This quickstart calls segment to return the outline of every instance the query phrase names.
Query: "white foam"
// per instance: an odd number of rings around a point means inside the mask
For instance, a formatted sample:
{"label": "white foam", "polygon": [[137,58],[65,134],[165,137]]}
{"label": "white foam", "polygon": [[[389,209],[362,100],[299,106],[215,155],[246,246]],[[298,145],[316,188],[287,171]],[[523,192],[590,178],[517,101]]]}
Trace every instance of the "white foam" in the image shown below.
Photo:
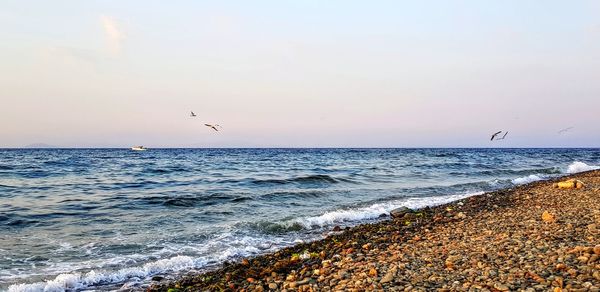
{"label": "white foam", "polygon": [[545,179],[539,175],[530,175],[528,176],[516,178],[510,181],[514,184],[519,185],[520,185],[529,183],[542,180]]}
{"label": "white foam", "polygon": [[469,197],[484,194],[483,190],[478,192],[467,193],[444,196],[430,197],[410,198],[407,202],[402,205],[412,209],[421,209],[421,208],[437,206],[459,200]]}
{"label": "white foam", "polygon": [[11,285],[8,290],[10,292],[16,291],[23,292],[28,292],[49,291],[53,291],[51,290],[45,290],[46,286],[46,283],[36,283],[32,284],[19,284]]}
{"label": "white foam", "polygon": [[309,229],[313,227],[321,227],[347,221],[358,221],[376,218],[382,214],[386,214],[390,211],[395,208],[393,203],[387,203],[385,204],[375,204],[368,207],[352,209],[330,211],[319,216],[298,218],[293,222],[300,224],[306,228]]}
{"label": "white foam", "polygon": [[248,243],[243,243],[239,246],[233,246],[228,248],[217,256],[218,260],[222,261],[226,260],[230,258],[241,256],[246,256],[256,254],[260,252],[261,250],[255,246],[250,242],[246,242]]}
{"label": "white foam", "polygon": [[[216,263],[242,256],[242,257],[254,255],[264,252],[273,251],[283,246],[288,246],[293,244],[292,240],[287,241],[277,239],[252,236],[243,236],[229,232],[225,232],[216,237],[197,245],[188,243],[171,245],[150,255],[136,255],[122,256],[78,263],[64,263],[64,265],[58,265],[58,269],[48,270],[49,274],[59,275],[43,282],[10,285],[8,292],[25,291],[31,292],[44,291],[66,291],[100,287],[107,285],[113,286],[123,284],[122,288],[133,287],[157,274],[170,273],[201,267],[205,267],[208,263]],[[180,256],[170,257],[160,260],[149,262],[141,266],[111,270],[113,267],[130,265],[135,262],[144,261],[149,257],[158,258],[171,254],[180,254],[183,253],[199,254],[199,257]],[[96,267],[92,271],[85,273],[69,272],[78,269],[85,269],[89,267]]]}
{"label": "white foam", "polygon": [[[600,166],[589,165],[583,162],[577,161],[571,163],[567,168],[566,173],[571,174],[587,171],[593,170],[600,169]],[[523,177],[516,178],[511,180],[512,183],[516,185],[520,185],[529,183],[546,179],[550,176],[547,175],[534,174]]]}
{"label": "white foam", "polygon": [[192,258],[187,256],[177,256],[172,258],[159,260],[154,262],[147,263],[141,267],[121,269],[115,272],[107,273],[99,273],[93,270],[85,274],[77,273],[67,273],[58,275],[54,279],[36,283],[28,284],[19,284],[11,285],[8,289],[9,292],[35,292],[39,291],[50,292],[54,292],[65,291],[75,289],[82,289],[93,285],[102,284],[119,283],[131,278],[144,278],[159,273],[168,271],[173,272],[179,271],[185,269],[194,267],[194,262]]}
{"label": "white foam", "polygon": [[368,207],[338,210],[327,212],[319,216],[309,217],[305,217],[296,219],[291,223],[297,223],[308,229],[316,227],[322,227],[341,223],[345,222],[360,221],[376,218],[383,214],[388,215],[391,210],[404,206],[413,209],[417,209],[434,206],[447,203],[468,197],[483,194],[483,192],[476,192],[474,193],[469,193],[444,196],[410,198],[407,200],[374,204]]}
{"label": "white foam", "polygon": [[600,166],[592,166],[580,161],[575,161],[568,166],[567,173],[572,174],[587,171],[595,170],[600,169]]}
{"label": "white foam", "polygon": [[500,185],[501,183],[501,181],[499,179],[495,179],[487,182],[491,187],[495,187]]}

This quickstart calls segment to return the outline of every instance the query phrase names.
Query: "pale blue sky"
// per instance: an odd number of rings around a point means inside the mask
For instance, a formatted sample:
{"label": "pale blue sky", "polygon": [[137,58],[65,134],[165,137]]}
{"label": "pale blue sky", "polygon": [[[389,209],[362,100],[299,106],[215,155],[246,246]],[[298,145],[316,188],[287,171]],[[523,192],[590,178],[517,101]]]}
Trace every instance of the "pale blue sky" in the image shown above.
{"label": "pale blue sky", "polygon": [[[17,147],[38,142],[68,147],[123,147],[140,144],[150,147],[523,147],[600,146],[600,1],[185,1],[42,1],[2,0],[0,10],[0,147]],[[498,130],[511,131],[504,141],[489,142],[488,135]],[[218,134],[203,126],[204,122],[220,123],[224,130]],[[571,131],[558,135],[557,130],[573,126]],[[191,109],[199,115],[195,120],[187,116]]]}

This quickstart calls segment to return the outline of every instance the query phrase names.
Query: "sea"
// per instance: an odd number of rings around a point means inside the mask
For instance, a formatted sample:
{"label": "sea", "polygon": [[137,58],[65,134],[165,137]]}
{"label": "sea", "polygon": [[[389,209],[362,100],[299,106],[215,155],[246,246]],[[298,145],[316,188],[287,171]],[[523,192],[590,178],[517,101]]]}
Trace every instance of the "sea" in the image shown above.
{"label": "sea", "polygon": [[146,287],[154,276],[172,277],[191,271],[201,271],[217,267],[224,262],[275,251],[294,244],[323,238],[336,226],[344,227],[381,220],[393,209],[403,206],[415,208],[437,205],[486,192],[599,168],[600,149],[420,149],[150,149],[146,151],[133,151],[126,149],[0,149],[0,291],[103,291]]}

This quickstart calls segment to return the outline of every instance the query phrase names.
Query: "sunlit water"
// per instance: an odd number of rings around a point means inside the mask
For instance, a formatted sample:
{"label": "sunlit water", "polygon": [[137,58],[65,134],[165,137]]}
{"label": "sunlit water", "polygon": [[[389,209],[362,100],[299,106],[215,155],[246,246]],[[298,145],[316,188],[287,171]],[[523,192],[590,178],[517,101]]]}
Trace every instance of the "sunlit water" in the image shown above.
{"label": "sunlit water", "polygon": [[600,150],[596,149],[154,149],[144,152],[108,149],[49,149],[45,150],[0,150],[0,289],[13,291],[111,289],[146,285],[154,274],[172,275],[180,271],[210,267],[223,261],[270,251],[302,241],[318,239],[335,225],[351,225],[374,220],[396,207],[405,206],[416,208],[443,203],[478,193],[591,169],[600,164]]}

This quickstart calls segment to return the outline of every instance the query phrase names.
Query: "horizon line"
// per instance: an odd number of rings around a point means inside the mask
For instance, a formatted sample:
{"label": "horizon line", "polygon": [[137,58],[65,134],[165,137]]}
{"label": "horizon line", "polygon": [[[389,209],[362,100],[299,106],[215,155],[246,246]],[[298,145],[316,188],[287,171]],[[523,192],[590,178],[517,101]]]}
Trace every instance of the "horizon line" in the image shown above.
{"label": "horizon line", "polygon": [[[379,146],[368,147],[358,146],[349,146],[337,147],[333,146],[313,147],[300,147],[275,146],[271,147],[156,147],[146,148],[149,150],[155,149],[159,150],[164,149],[600,149],[600,146],[577,146],[555,147],[551,146],[547,147],[447,147],[425,146],[407,147],[395,146],[391,147]],[[0,147],[0,150],[45,150],[54,149],[58,150],[97,149],[113,149],[117,150],[122,149],[130,150],[130,147]]]}

